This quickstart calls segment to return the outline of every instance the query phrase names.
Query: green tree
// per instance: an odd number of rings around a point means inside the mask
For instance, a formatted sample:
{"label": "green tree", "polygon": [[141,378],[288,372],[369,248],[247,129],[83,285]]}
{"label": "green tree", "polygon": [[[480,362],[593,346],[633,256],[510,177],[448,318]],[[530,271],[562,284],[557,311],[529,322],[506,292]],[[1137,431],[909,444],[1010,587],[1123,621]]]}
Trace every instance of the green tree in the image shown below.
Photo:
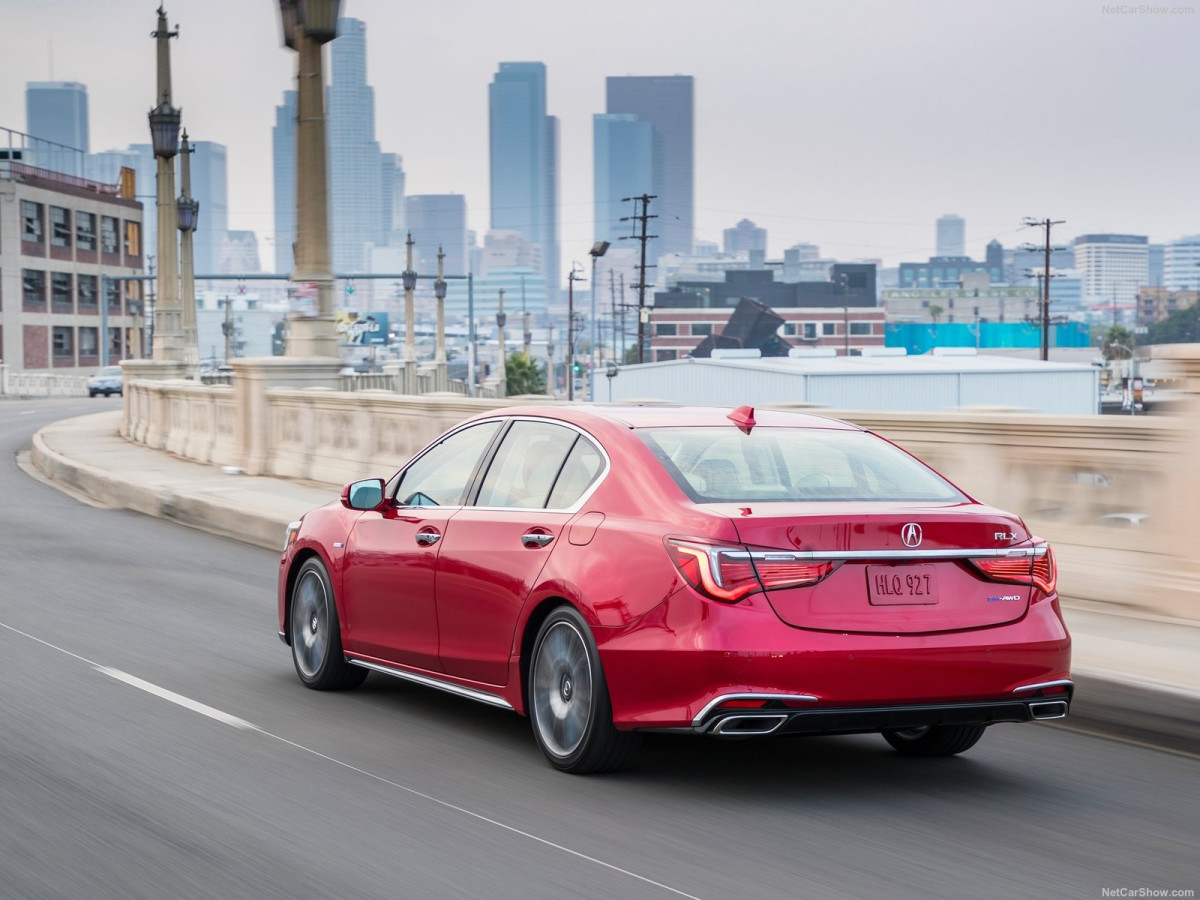
{"label": "green tree", "polygon": [[543,370],[536,362],[521,352],[514,352],[507,358],[505,371],[506,379],[506,392],[508,396],[545,393],[545,379]]}
{"label": "green tree", "polygon": [[1148,344],[1200,342],[1200,304],[1195,304],[1185,309],[1178,310],[1162,321],[1149,326],[1145,341]]}
{"label": "green tree", "polygon": [[939,322],[940,318],[944,312],[944,308],[939,305],[933,303],[928,309],[931,320],[935,325]]}
{"label": "green tree", "polygon": [[1113,325],[1104,331],[1101,341],[1101,347],[1105,360],[1117,360],[1130,358],[1135,342],[1135,337],[1132,331],[1121,326]]}

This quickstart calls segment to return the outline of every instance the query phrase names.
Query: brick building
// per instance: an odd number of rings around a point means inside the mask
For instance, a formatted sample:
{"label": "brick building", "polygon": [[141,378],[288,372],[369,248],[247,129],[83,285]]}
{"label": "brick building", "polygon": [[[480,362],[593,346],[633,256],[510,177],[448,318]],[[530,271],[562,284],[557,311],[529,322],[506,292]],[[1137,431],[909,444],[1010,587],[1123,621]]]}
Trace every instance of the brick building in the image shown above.
{"label": "brick building", "polygon": [[131,171],[124,185],[109,185],[8,160],[0,161],[0,358],[13,370],[92,371],[102,363],[101,340],[107,341],[109,363],[142,355],[145,320],[141,282],[116,280],[121,276],[138,275],[143,272],[142,205],[137,200]]}

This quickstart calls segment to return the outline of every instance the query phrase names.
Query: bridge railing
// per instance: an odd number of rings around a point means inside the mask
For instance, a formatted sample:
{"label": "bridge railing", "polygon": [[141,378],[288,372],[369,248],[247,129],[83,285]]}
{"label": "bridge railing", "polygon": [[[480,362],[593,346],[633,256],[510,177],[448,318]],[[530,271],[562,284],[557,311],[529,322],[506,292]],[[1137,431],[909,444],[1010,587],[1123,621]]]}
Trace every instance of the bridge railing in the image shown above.
{"label": "bridge railing", "polygon": [[21,371],[11,371],[6,364],[0,364],[0,395],[19,397],[88,397],[88,376],[48,373],[33,373]]}

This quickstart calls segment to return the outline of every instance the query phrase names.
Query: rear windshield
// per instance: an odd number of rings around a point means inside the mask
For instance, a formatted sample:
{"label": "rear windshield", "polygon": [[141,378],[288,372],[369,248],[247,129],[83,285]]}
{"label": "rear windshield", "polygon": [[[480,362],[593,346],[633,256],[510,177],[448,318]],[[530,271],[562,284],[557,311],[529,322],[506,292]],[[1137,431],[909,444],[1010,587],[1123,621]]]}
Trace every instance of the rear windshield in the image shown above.
{"label": "rear windshield", "polygon": [[930,469],[882,439],[865,432],[801,428],[755,427],[749,436],[730,426],[714,427],[673,427],[638,429],[637,433],[680,487],[694,502],[865,501],[964,502],[967,498]]}

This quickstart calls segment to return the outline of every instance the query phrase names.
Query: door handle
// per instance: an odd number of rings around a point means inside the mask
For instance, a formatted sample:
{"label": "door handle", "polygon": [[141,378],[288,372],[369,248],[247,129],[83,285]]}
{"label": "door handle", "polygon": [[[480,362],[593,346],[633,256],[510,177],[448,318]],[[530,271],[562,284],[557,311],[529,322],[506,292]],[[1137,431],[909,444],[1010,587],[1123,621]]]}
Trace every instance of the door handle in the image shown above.
{"label": "door handle", "polygon": [[548,545],[554,538],[553,534],[539,533],[527,533],[522,536],[522,542],[525,547],[530,548],[542,548]]}
{"label": "door handle", "polygon": [[415,538],[416,542],[422,546],[431,546],[437,542],[440,538],[441,534],[435,531],[423,531],[416,533]]}

